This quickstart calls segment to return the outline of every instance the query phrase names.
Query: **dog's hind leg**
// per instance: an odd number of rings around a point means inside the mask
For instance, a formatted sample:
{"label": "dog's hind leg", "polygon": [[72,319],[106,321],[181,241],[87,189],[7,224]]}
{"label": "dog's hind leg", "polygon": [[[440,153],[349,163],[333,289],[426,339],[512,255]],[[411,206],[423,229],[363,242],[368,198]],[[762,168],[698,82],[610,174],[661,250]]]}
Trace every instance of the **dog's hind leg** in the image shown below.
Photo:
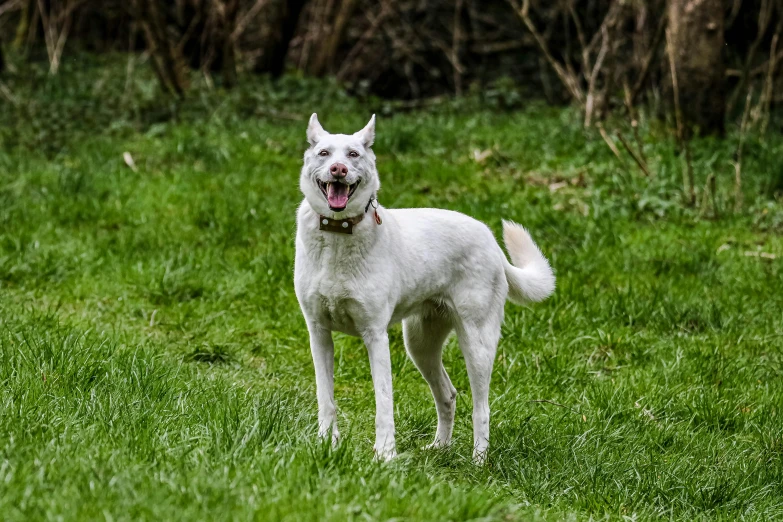
{"label": "dog's hind leg", "polygon": [[442,352],[444,341],[452,329],[452,324],[447,317],[435,314],[430,316],[414,315],[407,318],[403,321],[403,331],[406,348],[411,358],[429,385],[435,402],[438,419],[436,435],[434,441],[429,447],[442,447],[450,444],[452,435],[455,414],[456,392],[442,363]]}
{"label": "dog's hind leg", "polygon": [[473,405],[473,419],[474,442],[473,458],[476,463],[484,463],[489,443],[489,389],[493,365],[499,339],[502,314],[502,307],[499,314],[493,314],[480,318],[471,318],[460,317],[457,323],[457,331],[460,348],[464,356],[472,393]]}

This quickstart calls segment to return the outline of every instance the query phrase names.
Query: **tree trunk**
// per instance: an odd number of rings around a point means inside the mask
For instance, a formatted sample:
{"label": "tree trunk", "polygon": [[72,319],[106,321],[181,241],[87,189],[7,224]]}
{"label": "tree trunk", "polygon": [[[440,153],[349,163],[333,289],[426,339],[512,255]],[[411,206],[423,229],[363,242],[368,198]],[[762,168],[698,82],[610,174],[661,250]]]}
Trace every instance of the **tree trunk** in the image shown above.
{"label": "tree trunk", "polygon": [[331,72],[334,64],[334,60],[340,45],[343,41],[347,27],[357,3],[356,0],[341,0],[338,11],[329,32],[320,46],[310,67],[310,73],[315,76],[323,76]]}
{"label": "tree trunk", "polygon": [[33,0],[29,0],[23,3],[22,10],[19,19],[13,44],[14,48],[18,50],[23,46],[25,41],[28,36],[30,21],[30,19],[34,11]]}
{"label": "tree trunk", "polygon": [[679,98],[682,115],[687,132],[696,126],[702,134],[724,134],[725,106],[724,66],[723,59],[724,35],[724,12],[722,0],[669,0],[668,16],[670,56],[674,62],[676,80],[674,88],[679,90]]}
{"label": "tree trunk", "polygon": [[165,20],[155,0],[135,0],[135,15],[144,32],[145,38],[152,60],[153,67],[162,86],[170,92],[179,96],[183,96],[188,87],[188,78],[186,73],[184,60],[180,49],[169,37]]}
{"label": "tree trunk", "polygon": [[237,82],[236,60],[233,33],[236,27],[237,15],[239,7],[239,0],[226,0],[224,4],[224,21],[223,50],[222,65],[225,87],[233,87]]}
{"label": "tree trunk", "polygon": [[306,0],[280,0],[278,8],[279,19],[276,24],[277,30],[273,29],[264,47],[263,53],[255,65],[255,73],[268,73],[275,78],[281,76],[285,69],[285,63],[290,43],[295,33],[300,15],[306,3]]}

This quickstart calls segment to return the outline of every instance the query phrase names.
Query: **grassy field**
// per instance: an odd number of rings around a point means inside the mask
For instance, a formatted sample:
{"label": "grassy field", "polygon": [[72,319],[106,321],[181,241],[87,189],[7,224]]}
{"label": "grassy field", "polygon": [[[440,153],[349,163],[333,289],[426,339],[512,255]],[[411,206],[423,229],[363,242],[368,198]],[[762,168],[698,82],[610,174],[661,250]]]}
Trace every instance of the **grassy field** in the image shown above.
{"label": "grassy field", "polygon": [[[20,74],[7,80],[18,104],[0,104],[0,512],[4,520],[377,520],[517,520],[699,518],[767,520],[783,515],[783,206],[773,195],[783,189],[783,138],[749,139],[745,149],[743,211],[732,212],[735,138],[694,142],[694,167],[700,188],[709,172],[717,176],[717,198],[693,210],[681,204],[681,163],[664,125],[643,121],[645,153],[656,178],[645,180],[629,158],[620,164],[594,130],[584,131],[577,113],[533,104],[516,111],[500,110],[514,98],[505,92],[453,101],[425,112],[396,113],[385,101],[348,99],[334,85],[287,77],[279,85],[248,79],[232,94],[198,87],[184,105],[157,101],[147,69],[137,63],[138,77],[126,82],[124,57],[111,67],[82,70],[67,62],[57,81]],[[492,438],[488,465],[471,464],[470,395],[465,367],[455,341],[450,339],[444,362],[459,392],[454,446],[447,451],[421,451],[435,433],[435,411],[427,386],[405,354],[399,326],[391,332],[399,458],[387,465],[372,461],[374,402],[366,352],[359,340],[336,335],[336,397],[344,440],[336,450],[316,440],[315,386],[306,330],[292,289],[294,214],[300,198],[297,183],[307,118],[314,110],[330,132],[353,132],[378,111],[376,150],[383,188],[379,198],[386,207],[433,206],[466,212],[498,231],[502,217],[528,226],[558,274],[558,290],[551,300],[531,308],[508,306],[491,388]]]}

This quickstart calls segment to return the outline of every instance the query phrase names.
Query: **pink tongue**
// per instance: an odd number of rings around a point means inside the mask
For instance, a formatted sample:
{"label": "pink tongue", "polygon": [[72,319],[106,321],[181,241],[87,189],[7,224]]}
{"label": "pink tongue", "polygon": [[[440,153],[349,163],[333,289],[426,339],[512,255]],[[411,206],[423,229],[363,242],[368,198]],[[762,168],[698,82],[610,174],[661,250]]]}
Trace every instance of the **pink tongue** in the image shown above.
{"label": "pink tongue", "polygon": [[348,186],[344,184],[334,182],[327,185],[327,198],[329,206],[334,209],[342,209],[347,205],[348,197]]}

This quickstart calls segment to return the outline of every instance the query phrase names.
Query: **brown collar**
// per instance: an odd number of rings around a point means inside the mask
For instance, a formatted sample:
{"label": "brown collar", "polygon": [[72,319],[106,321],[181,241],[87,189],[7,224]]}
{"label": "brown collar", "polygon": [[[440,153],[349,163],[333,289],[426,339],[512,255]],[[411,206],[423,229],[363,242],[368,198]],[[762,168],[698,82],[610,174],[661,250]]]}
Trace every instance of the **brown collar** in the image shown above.
{"label": "brown collar", "polygon": [[319,217],[320,221],[320,230],[338,233],[348,234],[352,234],[353,227],[363,220],[365,214],[360,214],[360,215],[350,218],[339,220],[320,215]]}
{"label": "brown collar", "polygon": [[363,220],[365,215],[371,206],[374,208],[375,221],[379,226],[382,222],[377,210],[377,199],[374,195],[366,205],[364,213],[354,217],[339,220],[320,215],[319,216],[320,231],[325,231],[352,235],[353,227]]}

